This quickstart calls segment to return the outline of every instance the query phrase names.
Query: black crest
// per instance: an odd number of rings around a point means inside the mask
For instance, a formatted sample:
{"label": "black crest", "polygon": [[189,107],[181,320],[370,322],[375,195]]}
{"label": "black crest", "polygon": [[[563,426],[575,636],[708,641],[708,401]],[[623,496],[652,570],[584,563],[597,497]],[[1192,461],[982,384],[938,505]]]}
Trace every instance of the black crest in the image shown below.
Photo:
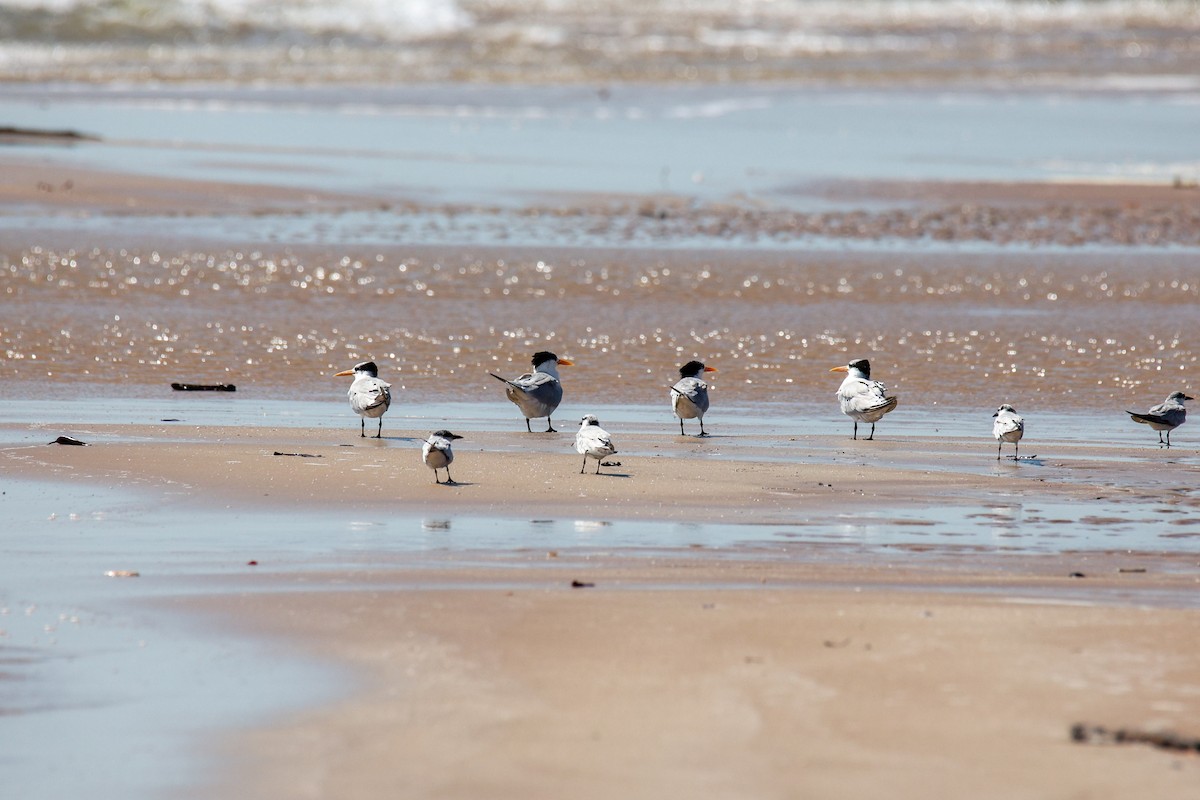
{"label": "black crest", "polygon": [[365,361],[354,366],[354,371],[364,373],[372,377],[378,377],[378,368],[374,361]]}
{"label": "black crest", "polygon": [[859,370],[865,378],[870,378],[870,364],[868,359],[862,358],[850,362],[848,365],[850,368]]}
{"label": "black crest", "polygon": [[701,362],[693,360],[680,367],[679,372],[682,377],[695,377],[705,370],[705,365]]}
{"label": "black crest", "polygon": [[552,352],[546,351],[539,351],[534,354],[532,358],[532,365],[535,367],[548,361],[558,362],[558,356]]}

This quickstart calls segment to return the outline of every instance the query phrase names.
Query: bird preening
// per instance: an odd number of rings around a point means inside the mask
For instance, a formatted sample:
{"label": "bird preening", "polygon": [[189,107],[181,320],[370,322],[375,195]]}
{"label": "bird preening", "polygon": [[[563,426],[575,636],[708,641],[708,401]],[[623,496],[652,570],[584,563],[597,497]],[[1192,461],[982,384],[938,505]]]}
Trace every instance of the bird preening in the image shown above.
{"label": "bird preening", "polygon": [[361,436],[365,437],[365,418],[379,418],[379,423],[376,438],[381,438],[382,424],[382,417],[390,406],[391,401],[390,384],[378,379],[378,367],[373,361],[367,361],[357,364],[353,368],[335,374],[335,377],[351,376],[355,377],[347,393],[352,410],[362,418],[360,428]]}
{"label": "bird preening", "polygon": [[610,434],[601,427],[595,414],[587,414],[582,417],[581,426],[576,436],[575,446],[578,453],[584,456],[580,472],[582,475],[585,470],[589,457],[597,461],[595,474],[599,474],[603,459],[618,452],[612,441]]}
{"label": "bird preening", "polygon": [[[1170,432],[1186,421],[1186,410],[1184,402],[1195,399],[1181,391],[1175,391],[1162,403],[1152,407],[1146,412],[1142,413],[1126,411],[1135,422],[1149,425],[1154,430],[1159,432],[1159,443],[1170,448]],[[1166,434],[1165,442],[1163,436],[1164,430]]]}
{"label": "bird preening", "polygon": [[854,432],[853,439],[857,439],[858,422],[871,423],[871,433],[865,440],[873,440],[876,423],[886,414],[895,409],[898,403],[897,396],[887,396],[887,388],[883,383],[870,379],[871,368],[868,359],[862,358],[850,362],[846,365],[832,368],[830,372],[844,372],[848,374],[837,391],[837,395],[842,413],[854,420]]}
{"label": "bird preening", "polygon": [[702,362],[694,360],[685,364],[679,369],[680,379],[671,387],[670,394],[673,413],[680,421],[680,436],[685,434],[684,419],[698,419],[700,426],[699,436],[707,436],[703,422],[704,414],[708,411],[710,404],[708,392],[708,384],[699,377],[702,373],[717,372],[715,368],[707,366]]}
{"label": "bird preening", "polygon": [[450,475],[449,467],[455,458],[452,448],[452,441],[464,438],[444,429],[432,433],[424,442],[422,448],[422,459],[424,464],[434,471],[435,483],[441,483],[438,476],[438,470],[445,469],[446,475],[446,485],[455,483]]}
{"label": "bird preening", "polygon": [[1024,430],[1024,419],[1018,415],[1015,409],[1012,405],[1006,403],[1001,405],[993,415],[994,420],[993,427],[993,434],[998,443],[997,460],[1001,460],[1001,453],[1004,442],[1008,442],[1014,445],[1014,460],[1019,459],[1019,443],[1023,436]]}
{"label": "bird preening", "polygon": [[552,425],[552,415],[562,401],[563,391],[557,366],[573,366],[573,361],[559,358],[555,353],[547,351],[539,351],[532,356],[533,371],[510,380],[490,372],[488,374],[505,384],[507,398],[519,407],[526,420],[527,430],[531,432],[530,419],[545,417],[548,423],[547,432],[556,432]]}

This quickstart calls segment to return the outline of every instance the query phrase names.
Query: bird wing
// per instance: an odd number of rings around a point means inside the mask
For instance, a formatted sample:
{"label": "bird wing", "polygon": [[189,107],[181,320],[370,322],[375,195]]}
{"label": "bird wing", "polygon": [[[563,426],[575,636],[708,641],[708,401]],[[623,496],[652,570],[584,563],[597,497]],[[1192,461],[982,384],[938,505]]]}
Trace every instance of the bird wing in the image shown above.
{"label": "bird wing", "polygon": [[672,391],[685,397],[698,406],[702,403],[706,403],[708,387],[707,383],[695,377],[687,377],[681,379],[672,386]]}
{"label": "bird wing", "polygon": [[898,401],[895,397],[889,398],[886,394],[886,386],[880,382],[851,377],[846,379],[842,384],[837,393],[840,401],[849,410],[862,413],[881,410],[890,407],[894,407]]}
{"label": "bird wing", "polygon": [[1162,414],[1131,412],[1127,410],[1133,420],[1145,424],[1156,424],[1168,426],[1173,426],[1179,424],[1174,420]]}
{"label": "bird wing", "polygon": [[390,384],[375,378],[366,377],[353,382],[348,392],[349,398],[352,405],[356,410],[365,411],[380,407],[387,408],[391,403]]}
{"label": "bird wing", "polygon": [[512,388],[529,393],[534,392],[544,386],[549,384],[558,383],[558,379],[548,373],[538,372],[524,374],[516,378],[511,380],[503,378],[492,373],[489,374],[507,384]]}
{"label": "bird wing", "polygon": [[998,416],[994,423],[994,435],[998,437],[1006,433],[1010,433],[1016,431],[1023,431],[1024,422],[1022,417],[1006,413]]}

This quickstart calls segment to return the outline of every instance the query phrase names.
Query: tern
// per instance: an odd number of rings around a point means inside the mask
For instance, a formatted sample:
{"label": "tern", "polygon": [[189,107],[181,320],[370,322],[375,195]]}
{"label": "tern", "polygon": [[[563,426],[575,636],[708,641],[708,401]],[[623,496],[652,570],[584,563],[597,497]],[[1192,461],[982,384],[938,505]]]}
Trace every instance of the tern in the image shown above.
{"label": "tern", "polygon": [[353,374],[354,378],[348,391],[349,402],[352,409],[361,416],[361,436],[365,437],[365,419],[369,417],[380,419],[376,438],[381,438],[382,416],[389,408],[391,401],[390,384],[378,379],[378,368],[372,360],[356,364],[352,369],[336,373],[335,377],[349,376]]}
{"label": "tern", "polygon": [[563,392],[557,366],[572,366],[573,362],[567,359],[561,359],[553,353],[546,351],[539,351],[532,356],[534,370],[510,381],[491,372],[487,373],[507,385],[506,393],[509,400],[518,406],[526,419],[527,429],[531,432],[530,419],[546,417],[548,424],[547,432],[557,432],[552,426],[551,416],[562,400]]}
{"label": "tern", "polygon": [[998,451],[997,460],[1000,460],[1003,442],[1009,442],[1014,444],[1014,460],[1019,458],[1019,441],[1023,438],[1024,426],[1024,419],[1018,415],[1012,405],[1005,403],[1000,406],[994,414],[993,434],[998,442]]}
{"label": "tern", "polygon": [[693,360],[679,368],[680,378],[669,391],[674,414],[680,421],[681,436],[684,435],[684,419],[698,419],[700,423],[700,436],[707,436],[703,424],[703,417],[709,408],[708,384],[698,377],[701,373],[718,372],[715,368],[707,366],[701,362]]}
{"label": "tern", "polygon": [[452,441],[464,438],[444,429],[432,433],[422,445],[422,458],[425,465],[434,471],[435,483],[441,483],[438,477],[438,469],[446,469],[447,484],[454,484],[449,472],[449,466],[454,460]]}
{"label": "tern", "polygon": [[[1150,425],[1152,429],[1159,431],[1159,443],[1170,448],[1170,432],[1175,428],[1183,424],[1186,420],[1186,409],[1184,405],[1185,401],[1195,399],[1180,391],[1176,391],[1169,395],[1164,402],[1153,407],[1144,413],[1126,411],[1134,421]],[[1166,441],[1163,440],[1162,431],[1166,431]]]}
{"label": "tern", "polygon": [[888,397],[886,386],[878,381],[870,380],[870,362],[865,358],[852,361],[847,365],[831,368],[831,372],[848,372],[837,393],[842,413],[854,420],[854,439],[857,439],[858,422],[871,423],[871,433],[866,440],[873,440],[875,423],[897,406],[898,398],[894,396]]}
{"label": "tern", "polygon": [[592,414],[587,414],[581,418],[581,426],[576,436],[575,448],[584,457],[580,472],[583,475],[589,457],[597,460],[596,474],[600,474],[601,460],[618,452],[612,441],[611,436],[599,425],[598,418]]}

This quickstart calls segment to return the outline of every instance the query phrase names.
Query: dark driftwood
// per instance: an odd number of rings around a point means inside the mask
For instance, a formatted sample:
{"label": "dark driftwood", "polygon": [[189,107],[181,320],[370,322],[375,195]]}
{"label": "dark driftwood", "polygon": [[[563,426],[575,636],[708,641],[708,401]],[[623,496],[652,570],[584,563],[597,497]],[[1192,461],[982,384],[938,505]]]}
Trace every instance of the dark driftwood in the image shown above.
{"label": "dark driftwood", "polygon": [[171,389],[178,391],[213,391],[232,392],[236,391],[236,386],[232,384],[201,384],[179,383],[171,383]]}

